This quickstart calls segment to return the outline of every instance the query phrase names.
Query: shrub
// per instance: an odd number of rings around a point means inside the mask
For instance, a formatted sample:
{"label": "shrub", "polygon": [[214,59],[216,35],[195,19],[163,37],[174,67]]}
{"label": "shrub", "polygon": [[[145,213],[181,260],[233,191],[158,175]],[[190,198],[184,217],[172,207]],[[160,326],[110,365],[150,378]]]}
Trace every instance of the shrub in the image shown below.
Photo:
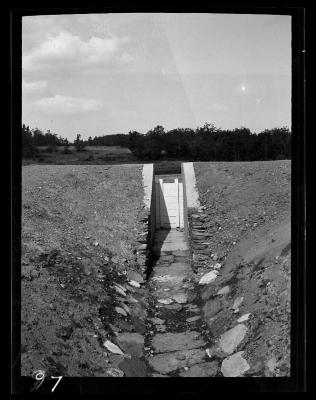
{"label": "shrub", "polygon": [[66,154],[72,154],[72,152],[69,148],[69,146],[64,146],[63,152],[61,153]]}
{"label": "shrub", "polygon": [[56,151],[56,147],[52,145],[49,145],[45,150],[44,148],[44,152],[47,153],[52,153]]}
{"label": "shrub", "polygon": [[84,159],[84,161],[92,161],[94,159],[94,155],[93,154],[89,154],[87,158]]}
{"label": "shrub", "polygon": [[22,147],[22,158],[32,158],[38,156],[39,152],[37,148],[36,147],[32,145],[30,145]]}
{"label": "shrub", "polygon": [[80,134],[77,134],[76,140],[74,141],[74,145],[77,152],[79,152],[86,151],[84,142],[83,141]]}
{"label": "shrub", "polygon": [[42,156],[44,155],[38,154],[35,156],[37,161],[40,162],[46,161],[44,160],[46,159]]}

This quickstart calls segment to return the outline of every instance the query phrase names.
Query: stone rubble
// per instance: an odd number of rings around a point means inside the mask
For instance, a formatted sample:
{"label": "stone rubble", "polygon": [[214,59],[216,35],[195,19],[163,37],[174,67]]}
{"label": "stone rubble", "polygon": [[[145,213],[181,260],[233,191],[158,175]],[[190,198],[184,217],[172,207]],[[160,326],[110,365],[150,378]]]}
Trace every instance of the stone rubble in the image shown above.
{"label": "stone rubble", "polygon": [[[207,360],[204,348],[206,343],[200,333],[196,330],[190,330],[191,323],[199,324],[201,319],[199,306],[192,302],[196,296],[195,292],[194,275],[190,265],[188,246],[183,232],[173,231],[166,232],[162,231],[156,231],[154,250],[158,258],[149,281],[150,290],[156,302],[152,316],[149,321],[154,325],[155,329],[148,339],[154,351],[147,359],[149,364],[154,371],[151,376],[161,376],[161,374],[177,373],[178,376],[197,376],[198,371],[204,376],[213,376],[211,369],[207,370],[208,365],[202,367]],[[190,370],[196,364],[200,365],[197,369]],[[181,262],[177,262],[177,258],[181,258]],[[199,233],[197,237],[203,237]]]}
{"label": "stone rubble", "polygon": [[235,313],[239,312],[239,308],[243,302],[244,298],[245,297],[240,296],[242,297],[237,297],[234,302],[232,306],[232,309],[234,310],[234,314]]}
{"label": "stone rubble", "polygon": [[221,371],[224,377],[237,377],[242,375],[247,371],[251,368],[250,367],[248,363],[243,357],[243,355],[244,351],[240,351],[228,357],[222,362]]}
{"label": "stone rubble", "polygon": [[202,285],[208,284],[214,281],[217,277],[217,271],[211,271],[206,274],[200,279],[199,284]]}
{"label": "stone rubble", "polygon": [[[209,236],[197,225],[192,240],[196,242],[193,246],[193,257],[197,261],[193,263],[183,231],[156,232],[153,250],[155,258],[153,269],[146,286],[142,286],[145,282],[142,276],[135,271],[126,272],[127,281],[113,284],[113,288],[116,293],[115,311],[121,316],[117,323],[110,325],[115,343],[107,341],[105,346],[111,353],[111,365],[114,369],[108,372],[108,376],[139,376],[166,377],[170,376],[189,377],[240,376],[250,368],[247,362],[242,356],[242,352],[233,354],[246,336],[248,328],[240,323],[248,320],[250,313],[245,314],[240,317],[236,326],[210,340],[208,336],[203,336],[207,329],[212,329],[212,324],[218,313],[227,303],[231,289],[229,284],[220,288],[217,282],[222,266],[217,255],[213,253],[214,265],[203,265],[203,255],[212,253],[205,238]],[[244,299],[240,296],[235,299],[232,306],[228,304],[233,313],[238,311]],[[201,297],[204,301],[203,305],[199,301],[199,290],[201,286]],[[204,213],[203,222],[207,221],[207,217]],[[195,263],[200,263],[197,269]],[[195,278],[199,272],[199,279]]]}
{"label": "stone rubble", "polygon": [[243,315],[239,318],[237,320],[238,323],[244,322],[248,320],[251,314],[252,313],[247,313]]}
{"label": "stone rubble", "polygon": [[228,286],[226,286],[224,287],[217,292],[217,295],[225,295],[229,293],[230,293],[230,287]]}
{"label": "stone rubble", "polygon": [[246,326],[242,324],[239,324],[234,327],[223,334],[221,336],[219,340],[219,348],[226,353],[231,354],[244,338],[246,334],[247,330]]}
{"label": "stone rubble", "polygon": [[106,347],[110,352],[115,354],[124,355],[124,354],[120,348],[116,345],[110,341],[108,340],[107,339],[104,343],[104,347]]}

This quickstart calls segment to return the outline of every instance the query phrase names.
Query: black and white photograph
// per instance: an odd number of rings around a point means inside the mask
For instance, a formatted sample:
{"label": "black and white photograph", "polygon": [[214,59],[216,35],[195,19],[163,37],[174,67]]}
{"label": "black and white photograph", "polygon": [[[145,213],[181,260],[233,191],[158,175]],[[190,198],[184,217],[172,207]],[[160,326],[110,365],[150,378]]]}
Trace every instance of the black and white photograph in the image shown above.
{"label": "black and white photograph", "polygon": [[292,299],[293,271],[291,267],[292,231],[292,106],[292,14],[232,12],[109,12],[24,15],[21,19],[21,244],[20,375],[33,378],[35,392],[46,386],[48,392],[59,392],[66,378],[184,378],[203,378],[211,384],[213,378],[220,378],[224,386],[227,378],[290,378],[293,359]]}

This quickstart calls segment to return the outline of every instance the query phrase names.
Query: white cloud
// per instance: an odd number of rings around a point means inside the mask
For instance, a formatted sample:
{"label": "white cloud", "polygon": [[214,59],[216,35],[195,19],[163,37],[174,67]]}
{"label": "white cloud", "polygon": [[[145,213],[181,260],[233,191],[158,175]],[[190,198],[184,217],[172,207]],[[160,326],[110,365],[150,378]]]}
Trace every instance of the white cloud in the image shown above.
{"label": "white cloud", "polygon": [[51,66],[55,68],[57,64],[76,66],[86,66],[100,64],[108,62],[114,59],[119,50],[128,39],[124,38],[119,39],[115,37],[103,38],[92,36],[89,40],[85,41],[78,36],[72,34],[66,31],[63,31],[56,35],[48,38],[36,48],[28,52],[24,52],[22,59],[22,66],[24,70],[38,70],[42,68]]}
{"label": "white cloud", "polygon": [[28,82],[24,80],[22,80],[22,89],[23,93],[32,93],[37,92],[47,87],[47,82],[45,81],[38,81]]}
{"label": "white cloud", "polygon": [[49,97],[43,98],[33,103],[36,108],[41,111],[46,113],[53,114],[70,114],[74,113],[91,111],[95,111],[100,109],[102,105],[101,103],[93,99],[89,99],[77,98],[66,96],[56,95],[53,97]]}

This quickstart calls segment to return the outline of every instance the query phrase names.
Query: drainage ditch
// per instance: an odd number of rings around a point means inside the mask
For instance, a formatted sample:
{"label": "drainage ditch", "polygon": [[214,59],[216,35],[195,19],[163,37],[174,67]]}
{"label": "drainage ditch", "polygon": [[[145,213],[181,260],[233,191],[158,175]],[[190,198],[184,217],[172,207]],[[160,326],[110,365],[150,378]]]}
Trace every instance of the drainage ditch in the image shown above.
{"label": "drainage ditch", "polygon": [[[194,273],[191,267],[191,254],[185,230],[184,211],[185,207],[184,197],[180,192],[183,188],[181,175],[175,174],[158,174],[154,178],[151,209],[154,214],[151,218],[151,245],[148,251],[147,264],[148,269],[146,286],[149,296],[144,347],[144,355],[149,367],[148,376],[158,377],[185,376],[214,376],[217,372],[216,361],[209,362],[206,350],[210,345],[209,331],[206,327],[201,316],[201,302]],[[177,211],[174,206],[178,205]]]}
{"label": "drainage ditch", "polygon": [[154,175],[152,166],[144,167],[145,205],[148,211],[147,230],[147,243],[140,246],[142,251],[146,250],[145,273],[143,278],[134,271],[127,271],[126,277],[121,277],[113,286],[118,295],[118,306],[115,308],[119,318],[111,327],[114,334],[107,343],[108,350],[115,353],[109,357],[111,367],[109,371],[110,376],[151,377],[165,377],[216,376],[218,369],[217,361],[209,358],[207,350],[211,345],[212,339],[202,316],[202,303],[197,286],[196,274],[192,271],[192,257],[188,239],[187,204],[190,193],[185,185],[186,180],[184,174],[175,173],[167,174],[165,170],[160,174]]}

